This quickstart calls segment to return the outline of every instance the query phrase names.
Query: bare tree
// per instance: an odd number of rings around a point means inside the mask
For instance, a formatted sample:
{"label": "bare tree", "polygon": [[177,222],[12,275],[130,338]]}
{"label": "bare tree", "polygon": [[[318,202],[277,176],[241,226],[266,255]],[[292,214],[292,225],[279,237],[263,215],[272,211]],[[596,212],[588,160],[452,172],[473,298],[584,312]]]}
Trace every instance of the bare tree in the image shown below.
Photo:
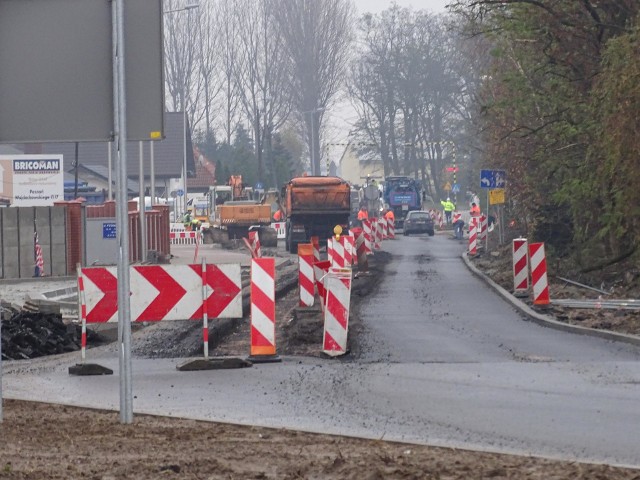
{"label": "bare tree", "polygon": [[404,174],[419,178],[431,196],[441,196],[445,163],[455,159],[455,140],[460,129],[462,113],[469,106],[463,102],[470,97],[462,93],[467,88],[461,74],[464,70],[457,37],[445,27],[444,18],[424,11],[415,11],[393,6],[381,14],[364,16],[360,23],[362,50],[352,68],[349,92],[359,116],[359,126],[379,148],[386,174]]}
{"label": "bare tree", "polygon": [[285,122],[290,109],[290,63],[282,44],[282,39],[276,26],[272,21],[272,4],[268,1],[239,0],[236,5],[236,15],[239,37],[239,58],[234,71],[239,88],[239,95],[246,117],[253,131],[254,145],[257,160],[258,180],[262,183],[265,179],[265,158],[272,174],[272,181],[276,186],[275,170],[270,163],[270,144],[272,132]]}
{"label": "bare tree", "polygon": [[213,122],[214,114],[213,109],[217,98],[223,90],[224,86],[219,80],[217,73],[218,67],[221,62],[220,54],[222,39],[218,31],[222,27],[216,3],[210,0],[200,3],[195,24],[190,25],[190,28],[194,28],[198,31],[196,42],[197,75],[193,80],[197,88],[195,88],[193,102],[194,107],[191,113],[192,123],[195,129],[202,119],[205,123],[204,129],[207,135],[213,133]]}
{"label": "bare tree", "polygon": [[220,0],[217,5],[218,31],[219,36],[220,54],[218,70],[219,82],[223,89],[222,98],[222,112],[223,122],[221,127],[225,135],[226,143],[230,145],[237,120],[237,111],[240,100],[236,73],[239,51],[239,38],[235,13],[239,7],[237,0]]}
{"label": "bare tree", "polygon": [[[192,10],[185,10],[184,2],[172,0],[164,0],[164,42],[165,64],[165,77],[168,108],[173,111],[184,111],[189,108],[189,101],[192,90],[197,90],[195,74],[198,70],[196,49],[197,29],[192,27]],[[190,110],[195,111],[194,102]]]}
{"label": "bare tree", "polygon": [[280,27],[284,40],[284,45],[293,65],[292,75],[293,81],[292,93],[294,106],[308,127],[308,143],[312,158],[316,161],[310,167],[314,175],[320,175],[320,133],[324,109],[328,107],[338,92],[344,79],[353,38],[354,7],[350,0],[269,0],[277,14],[273,17]]}

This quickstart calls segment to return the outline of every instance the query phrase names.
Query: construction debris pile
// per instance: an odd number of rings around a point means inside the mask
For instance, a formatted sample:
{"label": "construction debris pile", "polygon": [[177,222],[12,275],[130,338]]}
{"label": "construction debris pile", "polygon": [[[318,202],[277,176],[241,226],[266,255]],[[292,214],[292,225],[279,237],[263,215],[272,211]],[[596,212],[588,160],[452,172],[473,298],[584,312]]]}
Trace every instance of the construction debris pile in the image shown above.
{"label": "construction debris pile", "polygon": [[[81,343],[81,326],[73,324],[65,324],[60,314],[54,313],[34,312],[3,304],[2,309],[1,340],[2,360],[19,360],[79,350]],[[100,338],[90,338],[98,335],[88,332],[88,342],[99,342]]]}

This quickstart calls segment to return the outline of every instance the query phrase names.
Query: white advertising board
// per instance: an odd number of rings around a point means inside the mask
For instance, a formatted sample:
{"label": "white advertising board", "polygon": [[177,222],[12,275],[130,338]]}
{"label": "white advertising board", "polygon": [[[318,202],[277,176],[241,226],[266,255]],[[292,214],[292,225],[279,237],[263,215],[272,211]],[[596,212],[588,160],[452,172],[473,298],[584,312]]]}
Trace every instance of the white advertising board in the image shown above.
{"label": "white advertising board", "polygon": [[0,156],[0,196],[9,199],[11,206],[53,206],[54,202],[64,200],[63,167],[63,155],[13,155],[11,156]]}

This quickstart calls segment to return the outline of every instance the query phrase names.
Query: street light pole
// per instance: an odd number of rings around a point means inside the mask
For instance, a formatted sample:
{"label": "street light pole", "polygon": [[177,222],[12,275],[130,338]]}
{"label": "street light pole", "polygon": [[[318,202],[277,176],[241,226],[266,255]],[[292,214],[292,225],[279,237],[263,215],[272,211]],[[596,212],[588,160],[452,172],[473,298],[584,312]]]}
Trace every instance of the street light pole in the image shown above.
{"label": "street light pole", "polygon": [[310,138],[311,144],[310,148],[311,152],[311,171],[312,175],[320,175],[320,170],[319,165],[320,164],[316,165],[316,155],[315,142],[316,138],[315,133],[315,114],[325,111],[325,107],[319,107],[312,110],[301,112],[304,114],[309,114],[311,127]]}
{"label": "street light pole", "polygon": [[[183,198],[183,213],[186,212],[188,199],[187,198],[188,191],[187,186],[187,179],[188,175],[187,168],[187,122],[186,99],[187,91],[186,87],[187,79],[187,73],[185,70],[183,79],[182,90],[183,125],[183,155],[182,176]],[[169,10],[162,12],[165,14],[175,13],[195,9],[201,6],[197,3],[193,3],[177,9]]]}

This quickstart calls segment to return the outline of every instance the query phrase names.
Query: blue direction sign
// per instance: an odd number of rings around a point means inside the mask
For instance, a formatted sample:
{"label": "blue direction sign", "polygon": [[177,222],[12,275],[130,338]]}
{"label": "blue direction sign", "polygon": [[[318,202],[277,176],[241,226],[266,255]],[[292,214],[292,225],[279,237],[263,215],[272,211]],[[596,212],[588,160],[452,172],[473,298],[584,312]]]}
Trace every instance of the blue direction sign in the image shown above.
{"label": "blue direction sign", "polygon": [[506,182],[506,174],[504,170],[481,170],[480,177],[480,187],[483,188],[495,189],[498,188],[505,188]]}
{"label": "blue direction sign", "polygon": [[460,193],[460,184],[456,183],[455,182],[452,186],[451,192],[454,193]]}
{"label": "blue direction sign", "polygon": [[116,223],[114,222],[104,222],[103,225],[103,239],[112,238],[116,239]]}
{"label": "blue direction sign", "polygon": [[180,197],[184,195],[184,190],[182,189],[178,189],[176,192],[176,194]]}

